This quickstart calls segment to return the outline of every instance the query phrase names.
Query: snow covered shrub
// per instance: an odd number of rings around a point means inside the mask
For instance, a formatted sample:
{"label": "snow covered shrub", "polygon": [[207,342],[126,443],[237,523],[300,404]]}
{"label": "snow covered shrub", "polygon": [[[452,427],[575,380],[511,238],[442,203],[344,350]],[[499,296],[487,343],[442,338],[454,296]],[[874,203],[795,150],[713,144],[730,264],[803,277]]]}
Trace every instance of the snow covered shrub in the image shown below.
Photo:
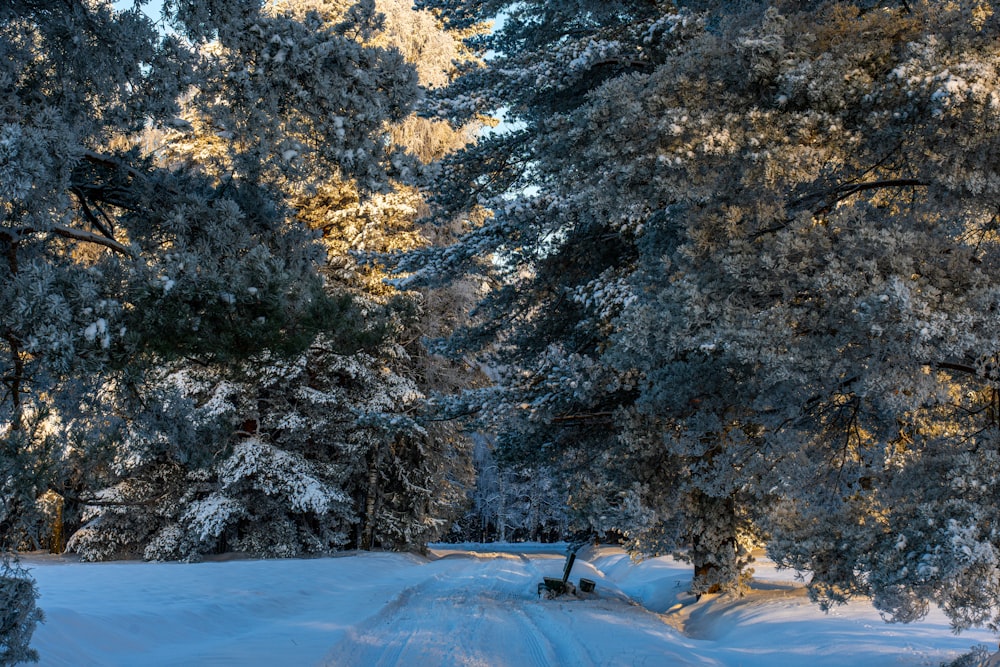
{"label": "snow covered shrub", "polygon": [[421,545],[444,530],[443,514],[460,503],[451,471],[462,443],[445,432],[434,438],[411,417],[422,397],[415,384],[386,366],[386,359],[362,352],[340,355],[331,341],[317,337],[310,352],[295,359],[266,361],[219,381],[212,370],[189,369],[168,377],[192,404],[187,419],[191,431],[182,440],[204,438],[194,447],[203,452],[200,462],[181,458],[184,448],[157,449],[152,459],[138,451],[122,463],[125,480],[96,494],[84,526],[71,539],[69,548],[89,560],[142,556],[154,560],[193,559],[221,551],[236,550],[260,556],[293,556],[324,553],[354,545],[358,547],[407,548]]}
{"label": "snow covered shrub", "polygon": [[43,617],[41,611],[34,606],[38,594],[32,581],[24,570],[4,556],[0,556],[0,667],[6,667],[25,662],[33,662],[38,660],[38,654],[30,648],[29,644],[36,625]]}
{"label": "snow covered shrub", "polygon": [[96,561],[139,558],[143,553],[148,542],[161,532],[175,510],[186,483],[184,470],[176,464],[160,464],[142,467],[140,476],[131,477],[94,494],[91,505],[85,505],[82,516],[83,525],[70,537],[66,549],[79,555],[83,561]]}
{"label": "snow covered shrub", "polygon": [[345,546],[354,520],[352,503],[341,489],[343,482],[337,465],[307,459],[300,451],[284,449],[262,442],[260,438],[251,437],[234,446],[231,453],[209,471],[211,493],[187,499],[171,531],[179,530],[188,544],[182,550],[188,558],[194,553],[209,553],[219,549],[240,551],[268,557],[285,557],[328,552]]}

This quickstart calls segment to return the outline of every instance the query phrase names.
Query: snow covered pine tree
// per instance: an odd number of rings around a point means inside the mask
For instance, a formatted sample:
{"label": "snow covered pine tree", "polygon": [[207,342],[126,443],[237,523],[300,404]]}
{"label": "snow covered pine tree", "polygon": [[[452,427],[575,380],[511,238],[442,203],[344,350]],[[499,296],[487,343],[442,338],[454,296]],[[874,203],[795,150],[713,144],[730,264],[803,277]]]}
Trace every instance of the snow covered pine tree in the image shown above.
{"label": "snow covered pine tree", "polygon": [[[300,20],[243,0],[167,0],[162,9],[172,31],[162,32],[137,8],[119,12],[109,3],[71,0],[58,6],[34,0],[14,0],[0,4],[0,244],[4,274],[0,296],[0,354],[4,392],[0,412],[0,550],[7,554],[36,540],[37,498],[48,488],[76,501],[99,477],[116,474],[135,456],[159,467],[166,477],[176,462],[212,458],[204,446],[216,424],[189,423],[194,405],[159,382],[164,365],[182,357],[217,364],[254,355],[299,353],[320,333],[355,344],[357,323],[348,301],[328,297],[321,274],[324,250],[287,204],[283,183],[320,171],[341,173],[375,190],[385,185],[395,162],[392,146],[384,141],[385,121],[402,118],[416,94],[416,77],[397,52],[361,44],[376,22],[371,2],[346,11],[342,22],[327,26],[313,14]],[[145,127],[183,128],[178,101],[193,95],[207,116],[238,140],[227,145],[231,168],[220,174],[192,165],[164,165],[142,151],[138,141]],[[35,618],[32,588],[16,585],[18,621],[3,625],[5,658],[23,660]],[[135,498],[106,498],[111,505]]]}
{"label": "snow covered pine tree", "polygon": [[[559,470],[563,495],[570,499],[580,527],[625,537],[633,553],[648,555],[700,543],[685,555],[695,555],[698,591],[737,581],[747,554],[744,542],[751,531],[742,506],[729,498],[739,490],[736,481],[719,488],[684,474],[689,467],[710,457],[667,450],[662,444],[667,416],[646,414],[637,405],[644,379],[638,368],[618,363],[612,354],[619,318],[636,297],[628,278],[638,270],[644,218],[650,213],[651,184],[629,173],[639,165],[600,162],[606,155],[588,154],[586,131],[598,122],[587,117],[593,95],[615,81],[631,81],[660,65],[665,54],[646,43],[647,32],[665,31],[674,9],[670,3],[628,2],[428,2],[457,26],[470,25],[504,12],[503,28],[476,45],[497,54],[484,68],[468,72],[439,101],[437,112],[462,120],[476,113],[502,113],[511,128],[482,138],[477,145],[441,163],[435,214],[444,219],[484,206],[489,212],[483,224],[472,224],[462,243],[446,250],[413,253],[401,263],[413,282],[445,280],[469,272],[489,272],[500,286],[478,306],[479,322],[449,340],[452,353],[487,352],[485,363],[499,369],[500,379],[492,397],[460,397],[457,402],[492,411],[501,460]],[[674,31],[680,43],[701,26],[693,17],[679,21]],[[625,153],[640,136],[625,135],[613,138]],[[624,109],[607,113],[606,122],[614,124]]]}
{"label": "snow covered pine tree", "polygon": [[674,550],[695,560],[694,591],[741,587],[751,547],[763,537],[777,562],[812,572],[811,594],[828,605],[860,591],[898,621],[919,617],[931,602],[942,605],[958,628],[1000,622],[996,360],[1000,266],[997,244],[1000,20],[990,2],[472,2],[427,0],[458,26],[506,12],[504,28],[479,44],[499,55],[455,83],[439,107],[454,117],[504,110],[513,127],[442,163],[438,185],[441,216],[485,205],[492,215],[452,249],[414,254],[402,265],[429,282],[485,265],[499,273],[503,284],[480,305],[481,325],[452,340],[455,349],[497,347],[508,401],[500,406],[501,448],[515,459],[546,459],[560,466],[586,523],[623,533],[639,555]]}
{"label": "snow covered pine tree", "polygon": [[[401,296],[382,282],[386,275],[375,267],[359,265],[352,253],[396,251],[426,243],[414,224],[423,196],[394,178],[382,183],[368,182],[299,145],[281,145],[292,153],[281,154],[272,180],[300,224],[321,232],[327,256],[324,272],[330,294],[350,299],[356,342],[323,334],[315,337],[301,355],[293,358],[256,357],[237,364],[175,362],[161,367],[161,386],[193,404],[201,450],[213,456],[177,457],[123,456],[126,465],[88,510],[88,522],[71,540],[70,547],[88,560],[140,555],[150,559],[194,559],[225,549],[265,556],[315,554],[345,547],[419,548],[445,527],[463,502],[470,452],[454,427],[418,423],[423,392],[440,383],[442,365],[422,352],[419,333],[442,316],[432,304],[441,294]],[[406,1],[376,2],[367,29],[351,33],[356,40],[351,56],[363,75],[392,74],[390,57],[402,56],[409,65],[395,63],[428,86],[444,84],[465,51],[456,37],[442,30],[428,12],[415,12]],[[244,152],[242,134],[227,108],[217,113],[213,101],[234,96],[214,89],[193,94],[183,105],[180,127],[150,138],[154,154],[166,166],[181,165],[224,179]],[[468,130],[412,116],[402,97],[389,104],[371,89],[366,102],[377,109],[398,106],[385,128],[387,145],[398,144],[412,155],[391,157],[402,171],[467,142]],[[263,9],[269,17],[285,16],[328,31],[345,24],[364,27],[351,17],[351,3],[299,0],[268,3]],[[263,95],[275,73],[310,65],[312,43],[296,36],[283,38],[269,70],[256,72]],[[251,57],[211,44],[208,52],[220,59],[219,70],[243,71]],[[331,123],[341,141],[357,122],[350,114],[374,117],[375,111],[343,106]],[[273,52],[267,30],[259,43]],[[303,117],[320,111],[306,107],[297,110]],[[317,30],[308,39],[328,40]]]}

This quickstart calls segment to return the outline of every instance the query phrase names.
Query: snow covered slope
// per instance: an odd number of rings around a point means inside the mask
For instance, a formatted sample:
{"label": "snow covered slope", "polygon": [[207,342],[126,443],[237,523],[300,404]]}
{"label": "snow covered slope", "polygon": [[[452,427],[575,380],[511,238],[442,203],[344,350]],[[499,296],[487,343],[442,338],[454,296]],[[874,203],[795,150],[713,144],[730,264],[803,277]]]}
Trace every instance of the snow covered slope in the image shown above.
{"label": "snow covered slope", "polygon": [[582,551],[571,579],[586,577],[598,582],[595,593],[576,598],[538,599],[537,584],[545,576],[562,576],[563,558],[560,548],[517,545],[438,545],[429,560],[415,555],[364,553],[314,560],[237,561],[191,564],[106,563],[82,564],[58,558],[28,559],[41,591],[48,622],[37,630],[34,642],[44,666],[127,665],[316,665],[369,667],[376,665],[481,665],[490,667],[548,665],[720,665],[731,666],[937,665],[966,651],[975,643],[995,644],[995,638],[983,631],[954,636],[940,613],[914,625],[885,625],[867,602],[858,600],[827,615],[808,603],[792,575],[759,565],[757,590],[742,600],[715,598],[696,602],[683,592],[690,571],[667,557],[634,565],[620,549],[604,547]]}

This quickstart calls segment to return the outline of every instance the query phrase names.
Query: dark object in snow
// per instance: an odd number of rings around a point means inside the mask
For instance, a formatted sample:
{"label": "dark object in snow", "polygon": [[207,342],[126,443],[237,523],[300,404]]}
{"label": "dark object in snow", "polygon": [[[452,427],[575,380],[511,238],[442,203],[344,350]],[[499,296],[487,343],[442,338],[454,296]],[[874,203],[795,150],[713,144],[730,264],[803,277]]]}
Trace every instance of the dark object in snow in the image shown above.
{"label": "dark object in snow", "polygon": [[544,577],[543,582],[538,585],[538,594],[546,593],[547,597],[552,597],[573,592],[574,584],[571,582],[552,577]]}
{"label": "dark object in snow", "polygon": [[[544,592],[550,598],[566,594],[576,594],[576,585],[569,581],[569,576],[576,559],[576,553],[586,542],[571,544],[567,551],[567,558],[564,567],[562,578],[544,577],[542,583],[538,584],[538,595],[541,596]],[[580,588],[581,592],[593,592],[596,583],[591,580],[587,579],[580,579]]]}

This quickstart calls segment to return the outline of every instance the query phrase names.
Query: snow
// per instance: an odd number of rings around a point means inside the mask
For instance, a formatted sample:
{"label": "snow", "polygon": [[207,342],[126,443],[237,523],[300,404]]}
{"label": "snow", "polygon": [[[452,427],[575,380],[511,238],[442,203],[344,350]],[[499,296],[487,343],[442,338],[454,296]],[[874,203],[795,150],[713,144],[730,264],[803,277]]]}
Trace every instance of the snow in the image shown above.
{"label": "snow", "polygon": [[542,576],[561,577],[565,545],[490,544],[486,545],[435,545],[427,558],[411,554],[360,553],[310,560],[233,560],[195,564],[130,562],[81,564],[66,557],[31,556],[25,559],[37,580],[47,621],[35,633],[33,645],[41,654],[41,666],[132,665],[327,665],[340,667],[386,665],[479,665],[528,667],[534,665],[668,665],[774,667],[785,665],[939,665],[968,651],[973,644],[996,646],[996,637],[983,630],[953,636],[943,615],[936,611],[921,623],[886,625],[866,600],[856,600],[827,614],[810,604],[792,573],[778,571],[767,562],[758,563],[754,590],[744,599],[705,596],[699,601],[683,592],[691,574],[687,565],[663,557],[635,564],[617,547],[588,547],[580,552],[571,579],[585,577],[598,582],[595,593],[547,600],[536,595]]}

